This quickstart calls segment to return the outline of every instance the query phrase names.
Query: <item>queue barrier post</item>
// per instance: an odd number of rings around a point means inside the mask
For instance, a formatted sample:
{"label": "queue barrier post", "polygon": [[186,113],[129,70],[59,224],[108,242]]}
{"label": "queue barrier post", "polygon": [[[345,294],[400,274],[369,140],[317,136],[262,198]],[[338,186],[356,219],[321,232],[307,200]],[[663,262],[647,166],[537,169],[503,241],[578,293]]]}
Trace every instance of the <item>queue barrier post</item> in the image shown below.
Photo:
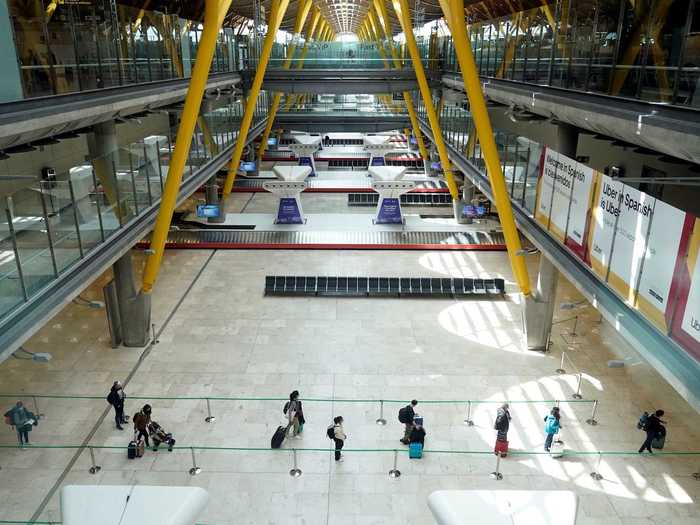
{"label": "queue barrier post", "polygon": [[598,400],[594,400],[593,405],[591,416],[586,421],[586,423],[592,426],[596,426],[598,423],[596,419],[595,420],[598,404]]}
{"label": "queue barrier post", "polygon": [[297,458],[297,451],[296,449],[292,449],[293,464],[293,468],[289,471],[290,476],[294,478],[298,478],[302,475],[302,471],[299,467],[298,469]]}
{"label": "queue barrier post", "polygon": [[216,417],[212,415],[211,411],[210,400],[209,398],[206,398],[207,414],[208,414],[206,418],[205,417],[205,422],[210,423],[212,423],[216,421]]}
{"label": "queue barrier post", "polygon": [[384,400],[379,400],[380,408],[379,418],[374,422],[378,425],[382,426],[386,425],[387,421],[384,417]]}
{"label": "queue barrier post", "polygon": [[101,466],[97,465],[96,462],[93,448],[92,446],[88,446],[88,448],[91,460],[91,466],[89,470],[90,474],[94,474],[93,475],[97,473],[101,470]]}
{"label": "queue barrier post", "polygon": [[599,481],[603,479],[603,477],[600,473],[600,466],[602,458],[602,454],[598,453],[598,458],[595,469],[590,473],[590,477],[597,481]]}
{"label": "queue barrier post", "polygon": [[495,471],[493,471],[490,475],[491,478],[498,481],[503,479],[503,475],[500,471],[500,466],[501,458],[500,454],[496,454],[496,464]]}
{"label": "queue barrier post", "polygon": [[467,401],[467,411],[466,416],[464,420],[464,424],[468,426],[474,426],[474,422],[471,417],[472,406],[472,402],[471,401]]}
{"label": "queue barrier post", "polygon": [[582,379],[582,372],[578,372],[577,386],[577,390],[573,395],[572,393],[572,398],[579,400],[582,399],[581,391]]}
{"label": "queue barrier post", "polygon": [[398,450],[394,449],[393,453],[394,453],[393,467],[389,472],[389,477],[394,479],[400,477],[401,473],[398,469],[397,465],[398,459]]}
{"label": "queue barrier post", "polygon": [[196,459],[195,454],[194,447],[190,447],[192,462],[193,466],[189,470],[189,474],[192,476],[198,475],[202,470],[196,463]]}
{"label": "queue barrier post", "polygon": [[567,373],[564,367],[564,362],[566,354],[563,350],[562,352],[561,359],[559,368],[556,369],[555,372],[560,375]]}
{"label": "queue barrier post", "polygon": [[158,344],[159,342],[159,340],[157,338],[155,326],[154,322],[151,326],[152,330],[152,343],[154,344]]}
{"label": "queue barrier post", "polygon": [[41,413],[38,405],[37,398],[36,396],[32,396],[34,407],[36,417],[39,419],[45,416],[45,414]]}

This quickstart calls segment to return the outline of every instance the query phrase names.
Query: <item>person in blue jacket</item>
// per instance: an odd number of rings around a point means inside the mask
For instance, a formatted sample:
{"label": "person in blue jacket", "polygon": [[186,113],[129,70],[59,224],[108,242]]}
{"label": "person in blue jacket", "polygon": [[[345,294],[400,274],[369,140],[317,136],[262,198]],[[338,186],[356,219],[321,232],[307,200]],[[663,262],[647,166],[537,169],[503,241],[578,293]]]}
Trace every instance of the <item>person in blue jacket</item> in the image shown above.
{"label": "person in blue jacket", "polygon": [[26,409],[21,401],[18,401],[14,407],[4,414],[7,423],[13,426],[16,430],[20,447],[24,445],[29,445],[29,433],[33,427],[37,425],[37,419],[34,414]]}
{"label": "person in blue jacket", "polygon": [[544,418],[545,424],[544,430],[547,435],[544,446],[545,451],[549,452],[555,434],[558,433],[561,427],[560,420],[560,412],[559,407],[553,407],[550,413]]}

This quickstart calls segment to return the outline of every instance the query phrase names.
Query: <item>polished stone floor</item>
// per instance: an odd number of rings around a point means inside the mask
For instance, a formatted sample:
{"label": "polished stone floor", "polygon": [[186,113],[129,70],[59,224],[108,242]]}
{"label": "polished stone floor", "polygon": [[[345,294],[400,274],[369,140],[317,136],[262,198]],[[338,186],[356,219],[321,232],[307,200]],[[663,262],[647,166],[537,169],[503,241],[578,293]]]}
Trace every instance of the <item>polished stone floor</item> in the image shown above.
{"label": "polished stone floor", "polygon": [[[641,411],[663,406],[669,430],[665,451],[698,451],[700,417],[588,307],[558,311],[551,354],[529,353],[523,349],[521,304],[514,292],[502,300],[303,298],[263,297],[264,275],[505,276],[509,292],[515,291],[506,255],[499,252],[168,251],[153,298],[153,319],[161,341],[150,349],[110,349],[104,311],[71,303],[25,345],[26,350],[52,352],[49,364],[14,358],[0,364],[0,393],[19,393],[32,408],[30,393],[96,396],[95,400],[37,399],[45,416],[30,436],[34,444],[71,446],[87,441],[94,449],[101,472],[90,475],[90,454],[72,448],[0,449],[0,520],[37,518],[47,521],[60,520],[58,487],[72,483],[195,485],[208,489],[212,500],[200,521],[208,525],[269,524],[431,524],[425,498],[435,489],[571,489],[580,497],[579,525],[698,524],[700,483],[690,475],[700,469],[700,456],[638,456],[636,451],[644,437],[635,424]],[[201,473],[191,478],[192,457],[189,448],[147,453],[143,459],[127,460],[124,448],[131,433],[116,431],[104,398],[114,379],[128,380],[127,395],[145,397],[153,406],[154,418],[173,434],[181,446],[225,447],[229,450],[195,450]],[[212,400],[215,423],[205,423],[205,401],[166,399],[174,397],[285,397],[293,388],[301,391],[307,422],[302,439],[288,441],[282,451],[270,451],[269,439],[282,418],[282,402],[273,400]],[[422,460],[410,460],[399,441],[403,429],[395,417],[401,403],[385,403],[386,427],[377,426],[379,399],[405,400],[419,398],[418,411],[426,418],[426,453]],[[493,420],[498,400],[512,400],[511,450],[538,454],[511,455],[501,462],[502,482],[489,479],[495,465]],[[562,400],[564,446],[569,452],[593,452],[553,459],[543,453],[542,420],[553,400]],[[334,415],[344,415],[348,437],[345,463],[335,464],[329,453],[325,429]],[[297,453],[302,477],[290,478],[291,446],[306,450]],[[101,277],[83,296],[97,300],[108,275]],[[575,370],[581,370],[583,403],[570,403],[577,384]],[[577,300],[572,287],[562,282],[559,302]],[[465,426],[466,400],[491,401],[472,404],[474,427]],[[388,478],[396,447],[401,478]],[[625,368],[610,369],[605,364],[612,358],[627,358]],[[594,399],[599,401],[596,426],[587,425]],[[566,375],[557,375],[562,350],[567,352]],[[14,444],[14,434],[5,426],[0,443]],[[145,400],[129,399],[126,410],[131,415]],[[571,333],[574,314],[579,316],[575,336]],[[595,470],[604,476],[599,482],[589,475]],[[2,402],[9,407],[16,399],[7,396]]]}

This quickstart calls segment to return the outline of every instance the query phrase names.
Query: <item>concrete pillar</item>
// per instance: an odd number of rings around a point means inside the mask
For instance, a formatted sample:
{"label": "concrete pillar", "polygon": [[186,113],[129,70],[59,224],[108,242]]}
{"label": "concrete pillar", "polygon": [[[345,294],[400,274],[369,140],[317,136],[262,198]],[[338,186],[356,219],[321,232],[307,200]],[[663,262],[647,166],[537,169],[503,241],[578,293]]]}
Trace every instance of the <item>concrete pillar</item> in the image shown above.
{"label": "concrete pillar", "polygon": [[[129,347],[141,347],[146,345],[149,339],[150,317],[150,296],[140,296],[135,283],[131,253],[130,250],[114,263],[113,268],[119,315],[119,319],[112,317],[112,322],[119,322],[123,345]],[[108,121],[93,126],[93,133],[88,136],[88,147],[96,175],[104,189],[107,199],[111,205],[115,203],[119,194],[116,190],[117,182],[110,156],[118,149],[115,121]],[[116,213],[124,215],[123,206],[115,206]]]}
{"label": "concrete pillar", "polygon": [[[543,351],[548,351],[547,345],[550,338],[559,275],[557,270],[549,259],[542,254],[540,257],[536,289],[534,295],[526,301],[525,310],[527,341],[528,350]],[[578,138],[579,133],[578,128],[564,123],[558,123],[557,128],[557,143],[555,149],[560,153],[572,158],[576,157]]]}
{"label": "concrete pillar", "polygon": [[23,97],[23,93],[20,69],[20,60],[18,55],[13,37],[14,33],[9,13],[8,4],[8,0],[0,0],[0,48],[2,51],[0,54],[0,69],[3,73],[0,76],[0,103],[21,100]]}
{"label": "concrete pillar", "polygon": [[113,264],[114,279],[116,287],[119,315],[121,323],[121,332],[123,345],[127,347],[143,347],[149,342],[150,336],[151,302],[149,294],[140,294],[135,282],[131,252],[130,250]]}

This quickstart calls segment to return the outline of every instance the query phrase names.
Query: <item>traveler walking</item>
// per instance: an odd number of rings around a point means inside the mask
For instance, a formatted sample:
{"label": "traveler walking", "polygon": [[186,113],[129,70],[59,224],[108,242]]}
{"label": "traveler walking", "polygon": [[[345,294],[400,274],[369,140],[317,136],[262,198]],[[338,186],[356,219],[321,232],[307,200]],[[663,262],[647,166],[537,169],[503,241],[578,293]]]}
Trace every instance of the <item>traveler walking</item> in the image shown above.
{"label": "traveler walking", "polygon": [[301,402],[299,399],[299,392],[296,390],[289,394],[289,401],[284,404],[283,412],[287,417],[289,423],[288,428],[291,428],[292,433],[292,437],[297,438],[301,436],[297,435],[300,433],[301,429],[303,415]]}
{"label": "traveler walking", "polygon": [[123,430],[122,424],[127,423],[124,414],[124,405],[126,396],[120,381],[115,381],[112,386],[110,392],[106,398],[109,404],[113,405],[115,412],[115,417],[116,429]]}
{"label": "traveler walking", "polygon": [[415,407],[419,401],[413,399],[410,404],[404,407],[399,410],[398,417],[399,421],[405,425],[404,436],[400,440],[401,443],[408,445],[410,442],[410,436],[414,426]]}
{"label": "traveler walking", "polygon": [[496,442],[494,452],[501,455],[501,457],[506,457],[508,450],[508,440],[507,436],[511,417],[508,403],[505,403],[498,409],[494,426],[494,427],[497,432]]}
{"label": "traveler walking", "polygon": [[344,445],[344,441],[348,438],[342,425],[344,420],[342,416],[336,416],[333,421],[333,425],[329,426],[327,430],[327,436],[334,441],[335,447],[335,462],[344,462],[340,451],[341,451]]}
{"label": "traveler walking", "polygon": [[37,417],[31,411],[27,410],[22,401],[17,401],[16,405],[4,414],[5,422],[9,425],[13,426],[17,434],[19,446],[29,445],[29,432],[38,424]]}
{"label": "traveler walking", "polygon": [[151,421],[151,407],[149,404],[145,404],[142,409],[133,416],[134,429],[135,433],[135,440],[138,444],[140,438],[144,438],[145,446],[150,447],[149,441],[148,426]]}
{"label": "traveler walking", "polygon": [[544,446],[544,451],[550,452],[551,447],[554,435],[559,432],[561,428],[560,419],[560,412],[559,407],[552,407],[550,414],[544,417],[545,425],[544,430],[547,435]]}
{"label": "traveler walking", "polygon": [[[644,415],[640,420],[643,429],[646,433],[646,438],[639,450],[638,453],[642,454],[646,450],[652,455],[652,446],[653,442],[661,438],[665,438],[666,433],[666,429],[663,424],[666,423],[660,419],[665,414],[664,410],[656,410],[654,414],[648,415],[644,419]],[[663,443],[658,448],[662,448]]]}

